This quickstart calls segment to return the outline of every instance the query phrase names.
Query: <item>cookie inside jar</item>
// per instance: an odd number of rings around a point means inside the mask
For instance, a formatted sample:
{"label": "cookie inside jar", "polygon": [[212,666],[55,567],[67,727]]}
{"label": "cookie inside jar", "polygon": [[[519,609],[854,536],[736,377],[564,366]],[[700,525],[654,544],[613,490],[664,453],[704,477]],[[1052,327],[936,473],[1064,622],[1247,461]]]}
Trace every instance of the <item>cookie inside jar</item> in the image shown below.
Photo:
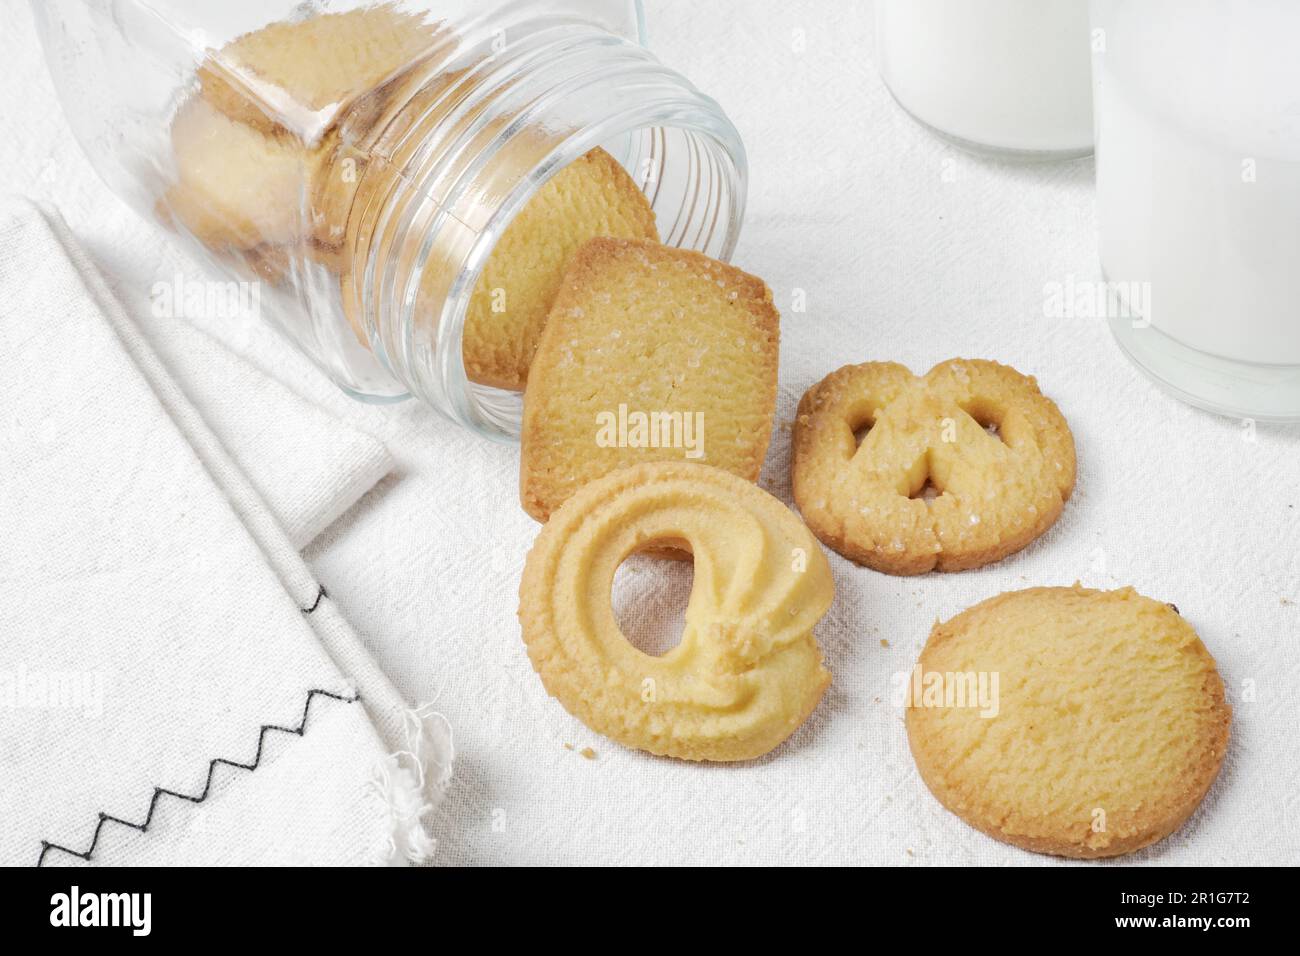
{"label": "cookie inside jar", "polygon": [[[519,428],[521,398],[513,402],[512,423],[498,424],[489,406],[498,390],[522,394],[547,317],[577,250],[597,237],[671,243],[727,255],[740,226],[741,149],[723,117],[701,115],[699,93],[674,80],[636,43],[612,43],[597,22],[548,20],[543,4],[508,5],[497,17],[447,14],[412,3],[383,3],[274,21],[208,50],[173,110],[155,212],[205,257],[264,287],[277,323],[356,397],[381,399],[413,393],[456,418],[491,418],[503,433]],[[638,113],[664,115],[666,100],[691,121],[712,126],[719,138],[639,124]],[[690,164],[672,164],[673,183],[661,177],[672,153],[690,150]],[[674,213],[664,236],[654,203]],[[598,78],[617,67],[621,88]]]}

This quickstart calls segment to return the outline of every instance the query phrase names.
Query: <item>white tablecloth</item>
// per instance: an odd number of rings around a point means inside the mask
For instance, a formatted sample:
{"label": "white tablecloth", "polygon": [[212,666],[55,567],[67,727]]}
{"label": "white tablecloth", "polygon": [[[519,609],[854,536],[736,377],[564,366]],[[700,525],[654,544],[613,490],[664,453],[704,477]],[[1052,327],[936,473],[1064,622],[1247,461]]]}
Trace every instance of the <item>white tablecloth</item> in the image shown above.
{"label": "white tablecloth", "polygon": [[[350,403],[263,327],[211,329],[302,394],[388,443],[399,469],[307,552],[314,569],[408,701],[435,700],[456,731],[458,771],[439,821],[440,861],[450,863],[863,862],[893,864],[1053,862],[993,842],[940,809],[917,778],[889,691],[891,675],[911,667],[932,623],[1000,591],[1039,584],[1123,585],[1177,604],[1218,659],[1235,711],[1232,744],[1221,779],[1188,827],[1130,861],[1184,864],[1300,861],[1300,428],[1246,424],[1190,410],[1159,392],[1122,358],[1102,321],[1044,317],[1044,285],[1097,278],[1091,164],[1013,166],[980,161],[941,144],[904,117],[872,69],[871,5],[843,0],[647,0],[652,44],[663,58],[721,101],[743,133],[751,160],[750,213],[736,262],[767,279],[784,314],[779,423],[762,484],[789,501],[789,423],[801,392],[838,365],[871,359],[898,359],[920,372],[951,356],[996,358],[1035,376],[1072,422],[1080,459],[1079,489],[1056,527],[1024,553],[981,571],[916,579],[887,578],[832,557],[839,594],[819,633],[835,683],[821,707],[790,742],[765,759],[742,766],[694,766],[627,751],[585,729],[547,696],[526,660],[515,617],[518,574],[536,527],[516,506],[517,452],[476,439],[412,403],[386,410]],[[0,0],[0,52],[7,66],[0,80],[0,170],[7,187],[54,201],[129,304],[144,305],[152,282],[188,266],[151,227],[139,222],[96,179],[61,121],[23,3]],[[640,563],[625,585],[642,615],[681,608],[688,574]],[[807,295],[806,313],[789,308],[797,289]]]}

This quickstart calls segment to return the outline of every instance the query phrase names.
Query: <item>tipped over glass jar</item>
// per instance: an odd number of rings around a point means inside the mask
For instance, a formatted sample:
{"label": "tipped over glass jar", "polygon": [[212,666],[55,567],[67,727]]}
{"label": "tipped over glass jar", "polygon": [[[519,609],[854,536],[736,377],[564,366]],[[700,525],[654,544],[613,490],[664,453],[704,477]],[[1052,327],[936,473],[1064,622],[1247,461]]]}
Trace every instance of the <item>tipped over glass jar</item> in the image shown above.
{"label": "tipped over glass jar", "polygon": [[258,284],[271,317],[339,386],[359,399],[380,402],[415,396],[455,421],[498,439],[518,434],[522,389],[558,267],[584,240],[598,236],[650,238],[727,260],[736,245],[745,205],[747,169],[740,136],[719,106],[646,50],[640,3],[633,0],[439,0],[360,3],[170,0],[56,0],[32,3],[55,85],[79,143],[109,186],[142,213],[177,233],[196,254],[228,275]]}

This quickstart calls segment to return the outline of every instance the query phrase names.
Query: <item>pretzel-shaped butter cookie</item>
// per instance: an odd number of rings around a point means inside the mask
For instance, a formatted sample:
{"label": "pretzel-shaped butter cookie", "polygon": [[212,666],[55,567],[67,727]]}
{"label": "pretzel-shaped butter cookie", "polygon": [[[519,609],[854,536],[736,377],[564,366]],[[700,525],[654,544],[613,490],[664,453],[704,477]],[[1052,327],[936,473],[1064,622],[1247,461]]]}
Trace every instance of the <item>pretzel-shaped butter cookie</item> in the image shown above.
{"label": "pretzel-shaped butter cookie", "polygon": [[[793,437],[792,475],[794,496],[806,522],[821,541],[853,561],[890,574],[905,575],[974,568],[999,560],[1029,544],[1056,521],[1075,484],[1075,442],[1057,406],[1040,392],[1034,379],[993,361],[953,359],[918,377],[898,363],[874,362],[840,368],[808,391],[800,402]],[[869,428],[859,445],[854,436]]]}
{"label": "pretzel-shaped butter cookie", "polygon": [[[529,553],[520,589],[520,620],[529,655],[547,690],[586,725],[630,747],[689,760],[733,761],[759,757],[785,740],[810,715],[831,681],[811,631],[832,603],[833,583],[827,559],[808,529],[779,501],[749,482],[719,468],[695,463],[657,462],[623,468],[587,484],[553,514]],[[667,543],[693,553],[694,581],[680,644],[659,658],[634,648],[621,631],[610,602],[616,568],[632,553]]]}

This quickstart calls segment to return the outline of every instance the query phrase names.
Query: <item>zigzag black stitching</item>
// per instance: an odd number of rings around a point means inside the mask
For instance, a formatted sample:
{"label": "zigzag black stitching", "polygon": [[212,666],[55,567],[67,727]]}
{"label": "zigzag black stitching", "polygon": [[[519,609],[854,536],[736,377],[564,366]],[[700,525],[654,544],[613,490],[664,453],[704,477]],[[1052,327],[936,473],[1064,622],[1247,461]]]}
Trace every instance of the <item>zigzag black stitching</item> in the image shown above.
{"label": "zigzag black stitching", "polygon": [[314,603],[308,608],[301,608],[302,613],[307,614],[313,613],[319,606],[322,600],[326,599],[328,595],[324,585],[320,586]]}
{"label": "zigzag black stitching", "polygon": [[42,866],[48,853],[52,850],[57,850],[89,862],[95,850],[102,830],[107,822],[112,822],[145,833],[150,827],[157,803],[164,794],[196,804],[204,802],[210,793],[215,768],[220,764],[253,772],[260,764],[266,734],[272,730],[301,737],[305,731],[312,700],[318,695],[349,704],[360,701],[360,693],[348,698],[322,689],[312,689],[307,693],[302,717],[297,727],[284,727],[276,725],[262,725],[259,731],[256,755],[251,763],[243,763],[219,757],[210,760],[205,786],[199,795],[191,795],[155,786],[146,816],[143,823],[135,823],[101,812],[90,845],[83,853],[48,841],[42,841],[40,854],[36,866]]}

